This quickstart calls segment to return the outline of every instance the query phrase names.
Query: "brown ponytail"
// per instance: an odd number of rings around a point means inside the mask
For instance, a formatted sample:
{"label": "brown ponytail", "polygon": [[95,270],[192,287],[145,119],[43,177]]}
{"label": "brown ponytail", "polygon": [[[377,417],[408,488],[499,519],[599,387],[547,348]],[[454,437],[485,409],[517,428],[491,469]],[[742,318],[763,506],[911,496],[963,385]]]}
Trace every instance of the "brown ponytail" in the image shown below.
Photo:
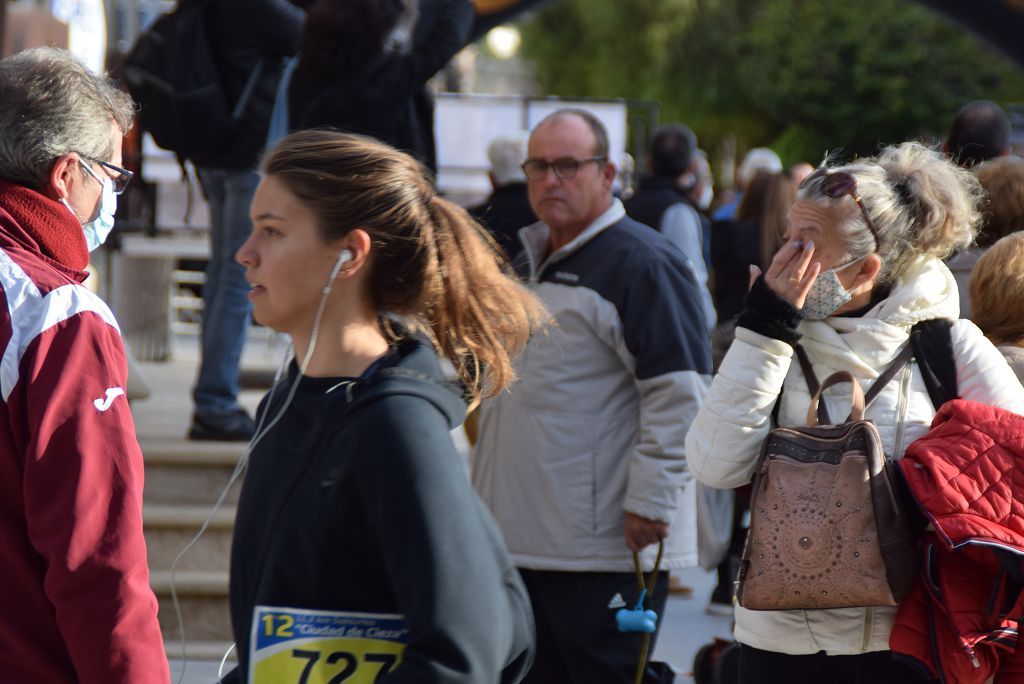
{"label": "brown ponytail", "polygon": [[409,327],[430,333],[440,354],[451,362],[472,399],[471,405],[502,390],[515,379],[512,358],[522,351],[532,331],[548,317],[539,299],[517,281],[493,240],[463,209],[436,195],[419,164],[409,156],[373,139],[325,130],[307,130],[288,135],[269,154],[262,164],[263,173],[279,179],[314,213],[325,240],[337,240],[356,227],[366,230],[372,238],[367,294],[380,315],[401,315]]}

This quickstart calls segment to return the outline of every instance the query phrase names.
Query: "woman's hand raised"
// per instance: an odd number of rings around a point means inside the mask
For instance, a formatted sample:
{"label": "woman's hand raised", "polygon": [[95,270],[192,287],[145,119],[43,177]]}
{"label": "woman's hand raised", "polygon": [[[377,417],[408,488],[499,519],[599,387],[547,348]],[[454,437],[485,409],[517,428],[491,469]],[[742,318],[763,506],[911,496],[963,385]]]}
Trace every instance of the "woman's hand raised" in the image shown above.
{"label": "woman's hand raised", "polygon": [[[797,309],[801,309],[813,283],[821,270],[821,263],[812,261],[815,246],[812,241],[805,242],[797,240],[788,242],[776,253],[765,275],[765,282],[772,291],[789,302]],[[761,272],[759,268],[751,265],[751,285]]]}

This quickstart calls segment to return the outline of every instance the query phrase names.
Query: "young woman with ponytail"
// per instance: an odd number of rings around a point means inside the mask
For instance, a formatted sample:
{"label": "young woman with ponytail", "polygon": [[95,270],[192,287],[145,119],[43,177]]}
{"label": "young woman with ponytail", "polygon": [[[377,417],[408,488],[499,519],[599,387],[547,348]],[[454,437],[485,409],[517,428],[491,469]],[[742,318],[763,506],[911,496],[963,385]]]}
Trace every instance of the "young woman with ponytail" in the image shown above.
{"label": "young woman with ponytail", "polygon": [[[546,314],[537,299],[513,279],[482,229],[460,208],[437,196],[416,160],[370,138],[312,129],[285,137],[262,162],[262,179],[250,211],[254,230],[236,257],[245,267],[256,321],[291,336],[296,354],[287,373],[263,401],[239,504],[231,557],[231,608],[239,665],[224,681],[257,682],[301,681],[402,682],[517,682],[533,659],[533,627],[529,601],[493,522],[473,491],[448,433],[482,397],[498,393],[514,379],[511,361]],[[454,367],[454,381],[443,373],[439,355]]]}

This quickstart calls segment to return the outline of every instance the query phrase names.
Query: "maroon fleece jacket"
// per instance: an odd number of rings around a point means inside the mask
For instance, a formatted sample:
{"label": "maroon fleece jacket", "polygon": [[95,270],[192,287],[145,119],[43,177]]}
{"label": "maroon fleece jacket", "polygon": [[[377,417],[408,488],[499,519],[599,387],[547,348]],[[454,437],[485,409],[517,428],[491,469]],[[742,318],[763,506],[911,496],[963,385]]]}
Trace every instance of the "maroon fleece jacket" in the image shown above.
{"label": "maroon fleece jacket", "polygon": [[167,684],[169,675],[157,617],[157,602],[150,587],[142,525],[143,463],[125,393],[126,356],[115,321],[103,302],[81,285],[89,258],[80,223],[65,206],[27,188],[0,181],[0,555],[3,559],[0,586],[0,682],[105,684],[120,683]]}

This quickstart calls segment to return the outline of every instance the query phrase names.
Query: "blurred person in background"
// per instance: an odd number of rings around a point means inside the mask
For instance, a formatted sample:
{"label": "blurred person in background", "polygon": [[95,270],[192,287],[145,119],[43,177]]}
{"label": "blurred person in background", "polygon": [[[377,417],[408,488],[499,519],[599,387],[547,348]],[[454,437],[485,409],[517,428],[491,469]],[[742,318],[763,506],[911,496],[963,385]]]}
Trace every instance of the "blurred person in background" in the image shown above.
{"label": "blurred person in background", "polygon": [[1000,106],[988,100],[977,100],[964,105],[954,117],[949,134],[943,145],[943,151],[956,163],[966,168],[970,168],[990,159],[1011,154],[1010,141],[1011,124],[1009,118]]}
{"label": "blurred person in background", "polygon": [[388,43],[401,19],[407,16],[408,8],[403,0],[316,0],[309,6],[299,45],[298,57],[287,88],[288,131],[327,126],[347,132],[368,135],[409,153],[429,165],[432,161],[434,146],[432,129],[425,129],[417,98],[427,82],[465,46],[475,16],[472,4],[466,0],[446,0],[433,10],[431,23],[416,26],[411,43],[404,47]]}
{"label": "blurred person in background", "polygon": [[[706,151],[697,148],[692,156],[686,172],[678,179],[677,188],[702,215],[706,216],[714,199],[714,180]],[[710,223],[708,223],[708,230],[710,230]]]}
{"label": "blurred person in background", "polygon": [[729,220],[735,218],[736,212],[749,185],[759,171],[765,171],[775,173],[782,171],[783,167],[780,158],[773,150],[763,147],[757,147],[747,152],[736,173],[736,187],[732,197],[725,203],[719,206],[712,214],[712,221]]}
{"label": "blurred person in background", "polygon": [[1024,233],[1016,232],[999,239],[978,261],[971,278],[970,292],[972,319],[1003,354],[1020,381],[1024,382]]}
{"label": "blurred person in background", "polygon": [[1014,155],[991,160],[977,167],[975,173],[985,192],[985,200],[982,206],[983,223],[975,242],[978,247],[987,248],[1011,233],[1024,229],[1024,160]]}
{"label": "blurred person in background", "polygon": [[685,193],[679,190],[679,180],[688,170],[697,147],[697,138],[690,128],[682,124],[667,124],[658,128],[652,137],[647,158],[648,173],[642,177],[635,192],[624,204],[627,214],[633,219],[662,233],[686,258],[701,289],[702,304],[709,329],[714,326],[716,318],[708,286],[708,270],[704,256],[705,219],[691,204]]}
{"label": "blurred person in background", "polygon": [[242,267],[234,261],[234,254],[252,229],[247,212],[259,180],[255,169],[264,146],[277,86],[285,59],[295,53],[304,13],[288,0],[212,0],[206,8],[207,23],[221,83],[228,102],[242,113],[223,149],[191,157],[210,210],[210,256],[202,289],[203,303],[200,339],[200,365],[193,391],[194,411],[188,437],[193,440],[248,441],[253,433],[255,423],[238,401],[240,361],[250,321],[251,308]]}
{"label": "blurred person in background", "polygon": [[781,243],[787,224],[787,215],[795,199],[797,186],[787,172],[758,172],[751,181],[740,205],[735,219],[716,223],[712,235],[712,265],[714,276],[713,296],[721,327],[724,331],[723,340],[715,349],[716,358],[720,360],[731,341],[731,327],[742,309],[745,296],[749,286],[749,268],[752,263],[765,270]]}
{"label": "blurred person in background", "polygon": [[698,212],[701,218],[703,232],[702,237],[703,257],[710,276],[711,264],[711,223],[709,212],[715,197],[714,188],[714,180],[709,160],[705,151],[698,148],[692,156],[686,172],[680,176],[677,182],[677,188]]}
{"label": "blurred person in background", "polygon": [[530,206],[525,176],[522,170],[522,164],[527,155],[528,132],[522,131],[513,134],[500,136],[489,142],[487,153],[490,166],[488,174],[493,190],[490,196],[481,204],[470,209],[469,213],[488,230],[511,261],[523,248],[518,237],[518,230],[537,221],[536,216]]}
{"label": "blurred person in background", "polygon": [[1024,229],[1024,160],[1014,156],[1005,156],[992,159],[976,166],[973,169],[984,191],[984,198],[981,206],[982,218],[981,228],[976,238],[975,243],[947,261],[947,265],[954,274],[960,294],[961,311],[960,316],[964,318],[973,318],[973,301],[969,294],[972,274],[979,259],[989,247],[1006,235]]}

